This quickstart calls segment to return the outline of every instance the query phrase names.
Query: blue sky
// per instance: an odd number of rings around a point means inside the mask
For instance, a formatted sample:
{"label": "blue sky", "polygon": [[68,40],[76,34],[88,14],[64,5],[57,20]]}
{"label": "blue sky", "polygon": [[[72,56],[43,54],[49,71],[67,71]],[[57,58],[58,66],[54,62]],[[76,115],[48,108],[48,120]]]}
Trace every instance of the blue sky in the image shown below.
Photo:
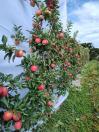
{"label": "blue sky", "polygon": [[73,32],[77,30],[79,31],[78,37],[77,39],[81,42],[92,42],[94,46],[99,48],[99,0],[66,0],[68,1],[67,5],[68,11],[68,20],[72,22],[73,24],[73,28],[72,30]]}

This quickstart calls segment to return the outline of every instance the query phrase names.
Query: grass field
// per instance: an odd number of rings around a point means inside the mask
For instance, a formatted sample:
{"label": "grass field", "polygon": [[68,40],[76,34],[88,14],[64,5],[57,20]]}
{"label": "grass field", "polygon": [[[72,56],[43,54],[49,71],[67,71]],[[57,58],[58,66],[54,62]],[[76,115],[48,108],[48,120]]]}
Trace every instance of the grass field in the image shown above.
{"label": "grass field", "polygon": [[44,125],[40,128],[35,131],[38,132],[99,132],[99,62],[95,61],[91,61],[93,62],[89,62],[83,69],[81,74],[82,76],[81,82],[82,86],[81,87],[77,89],[76,87],[71,87],[70,92],[70,94],[67,101],[65,101],[59,110],[59,111],[52,115],[52,116],[49,120],[46,125]]}

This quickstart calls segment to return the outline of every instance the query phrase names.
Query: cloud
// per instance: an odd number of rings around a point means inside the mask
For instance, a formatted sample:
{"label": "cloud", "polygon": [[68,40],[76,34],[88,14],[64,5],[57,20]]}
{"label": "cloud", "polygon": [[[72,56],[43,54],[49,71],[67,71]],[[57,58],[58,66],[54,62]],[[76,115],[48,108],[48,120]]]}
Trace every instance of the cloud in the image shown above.
{"label": "cloud", "polygon": [[93,42],[94,46],[99,48],[99,2],[84,2],[86,3],[82,4],[83,5],[79,7],[70,13],[69,12],[69,17],[71,18],[75,17],[77,19],[73,21],[74,25],[73,23],[73,31],[78,30],[79,32],[78,36],[78,40],[80,40],[82,42]]}
{"label": "cloud", "polygon": [[65,0],[60,0],[59,3],[60,7],[59,12],[60,10],[60,19],[63,25],[63,28],[66,29],[67,21],[67,8],[66,4],[67,6],[67,1]]}

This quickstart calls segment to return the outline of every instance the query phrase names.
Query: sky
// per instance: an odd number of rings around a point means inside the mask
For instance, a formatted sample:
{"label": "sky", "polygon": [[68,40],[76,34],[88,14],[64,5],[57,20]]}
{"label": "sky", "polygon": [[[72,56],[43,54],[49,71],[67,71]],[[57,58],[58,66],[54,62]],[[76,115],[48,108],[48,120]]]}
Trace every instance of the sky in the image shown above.
{"label": "sky", "polygon": [[68,21],[71,21],[73,24],[72,32],[74,32],[78,30],[79,31],[77,39],[81,42],[92,42],[95,47],[99,48],[99,0],[67,0],[67,9]]}

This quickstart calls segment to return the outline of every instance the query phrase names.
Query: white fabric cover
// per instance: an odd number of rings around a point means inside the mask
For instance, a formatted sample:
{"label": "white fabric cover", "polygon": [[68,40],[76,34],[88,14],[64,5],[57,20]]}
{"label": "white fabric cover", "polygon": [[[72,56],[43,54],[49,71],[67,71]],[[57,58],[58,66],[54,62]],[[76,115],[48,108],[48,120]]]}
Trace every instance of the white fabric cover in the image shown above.
{"label": "white fabric cover", "polygon": [[[20,26],[21,24],[23,27],[24,31],[27,29],[31,29],[32,21],[32,14],[34,13],[34,9],[30,6],[28,2],[23,0],[1,0],[0,3],[0,41],[3,34],[7,36],[9,41],[8,40],[9,44],[13,44],[13,40],[9,37],[12,35],[13,31],[13,25],[15,24]],[[7,74],[11,73],[15,75],[20,73],[22,72],[22,68],[20,67],[16,67],[16,65],[20,64],[21,59],[15,59],[15,60],[14,64],[13,62],[8,63],[8,62],[7,58],[5,62],[5,60],[3,60],[4,56],[3,52],[0,51],[0,72],[6,73]],[[27,44],[21,44],[19,48],[24,47],[26,50]],[[26,32],[25,33],[26,35]]]}

